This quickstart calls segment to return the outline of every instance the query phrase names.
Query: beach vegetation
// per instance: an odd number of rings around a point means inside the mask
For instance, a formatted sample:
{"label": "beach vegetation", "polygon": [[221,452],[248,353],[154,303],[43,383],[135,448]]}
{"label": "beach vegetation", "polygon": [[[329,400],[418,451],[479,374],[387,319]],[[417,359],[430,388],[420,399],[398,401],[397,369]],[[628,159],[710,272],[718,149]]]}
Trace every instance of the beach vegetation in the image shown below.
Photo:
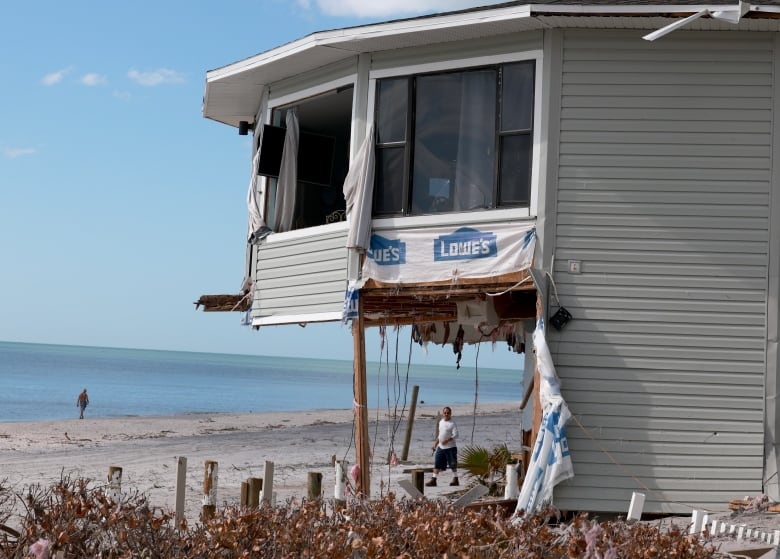
{"label": "beach vegetation", "polygon": [[484,485],[489,489],[491,495],[496,496],[499,491],[499,486],[505,481],[506,471],[506,466],[512,462],[512,455],[506,444],[500,444],[491,449],[478,445],[467,446],[459,451],[460,457],[458,464],[458,468],[474,478],[477,483]]}
{"label": "beach vegetation", "polygon": [[261,557],[266,559],[312,557],[327,559],[405,558],[490,559],[517,558],[652,558],[703,559],[718,556],[711,544],[674,527],[662,530],[651,524],[618,520],[601,522],[582,514],[563,524],[553,509],[540,514],[508,517],[503,507],[459,508],[446,499],[397,499],[392,493],[376,500],[351,500],[343,504],[324,500],[289,500],[283,505],[252,508],[231,506],[216,509],[214,516],[189,527],[186,522],[177,522],[171,512],[151,505],[141,493],[125,493],[112,498],[106,487],[87,480],[64,477],[51,487],[35,485],[16,492],[0,482],[0,517],[6,530],[0,530],[0,559],[98,558],[102,559],[239,558]]}

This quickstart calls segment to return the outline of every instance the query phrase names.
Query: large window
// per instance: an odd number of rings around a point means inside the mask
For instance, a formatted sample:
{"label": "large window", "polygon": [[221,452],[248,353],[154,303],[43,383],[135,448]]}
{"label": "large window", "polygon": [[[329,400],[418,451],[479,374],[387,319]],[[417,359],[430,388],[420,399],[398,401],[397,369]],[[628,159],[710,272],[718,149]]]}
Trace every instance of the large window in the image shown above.
{"label": "large window", "polygon": [[376,176],[374,202],[374,216],[415,215],[523,206],[530,204],[535,64],[532,60],[469,70],[382,79],[377,82],[376,107]]}

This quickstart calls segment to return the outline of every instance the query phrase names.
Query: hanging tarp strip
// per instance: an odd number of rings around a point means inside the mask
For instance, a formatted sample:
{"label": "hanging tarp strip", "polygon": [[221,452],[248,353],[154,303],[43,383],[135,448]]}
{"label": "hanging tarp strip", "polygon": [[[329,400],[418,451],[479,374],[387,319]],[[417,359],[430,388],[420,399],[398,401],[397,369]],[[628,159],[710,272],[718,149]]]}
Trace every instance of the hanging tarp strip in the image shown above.
{"label": "hanging tarp strip", "polygon": [[379,282],[408,284],[447,281],[456,283],[461,279],[489,278],[528,269],[532,265],[536,238],[535,225],[501,224],[492,224],[479,229],[471,227],[446,227],[393,230],[371,235],[362,270],[363,280],[372,279]]}
{"label": "hanging tarp strip", "polygon": [[522,511],[533,513],[552,503],[554,487],[561,482],[574,476],[573,467],[568,447],[565,425],[572,416],[561,394],[559,381],[543,331],[543,322],[539,321],[533,336],[534,346],[540,380],[539,394],[542,411],[540,430],[535,443],[533,452],[520,493],[516,507],[516,513]]}

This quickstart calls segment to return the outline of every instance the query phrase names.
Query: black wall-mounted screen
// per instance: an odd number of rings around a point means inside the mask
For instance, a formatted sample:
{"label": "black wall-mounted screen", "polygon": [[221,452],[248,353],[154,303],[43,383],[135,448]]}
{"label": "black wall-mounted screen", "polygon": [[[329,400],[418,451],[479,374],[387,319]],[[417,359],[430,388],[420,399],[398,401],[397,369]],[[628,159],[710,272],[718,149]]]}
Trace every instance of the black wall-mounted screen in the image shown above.
{"label": "black wall-mounted screen", "polygon": [[[331,186],[334,162],[335,148],[335,137],[301,131],[299,141],[297,175],[298,181],[327,186]],[[258,174],[271,177],[278,178],[280,169],[286,129],[269,125],[264,125],[261,150],[258,166]]]}

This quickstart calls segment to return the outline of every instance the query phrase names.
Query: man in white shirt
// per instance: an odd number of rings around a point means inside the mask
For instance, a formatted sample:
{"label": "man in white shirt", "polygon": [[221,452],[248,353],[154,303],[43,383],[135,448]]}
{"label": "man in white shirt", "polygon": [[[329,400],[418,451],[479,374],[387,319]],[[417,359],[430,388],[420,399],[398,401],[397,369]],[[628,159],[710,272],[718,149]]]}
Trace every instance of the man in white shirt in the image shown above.
{"label": "man in white shirt", "polygon": [[429,487],[433,487],[437,486],[437,482],[438,474],[449,467],[453,473],[453,478],[449,485],[454,487],[459,485],[457,470],[457,449],[456,440],[458,436],[457,424],[452,419],[452,411],[450,407],[445,407],[442,412],[444,416],[439,420],[438,433],[438,437],[434,442],[432,447],[435,451],[433,476],[425,485]]}

